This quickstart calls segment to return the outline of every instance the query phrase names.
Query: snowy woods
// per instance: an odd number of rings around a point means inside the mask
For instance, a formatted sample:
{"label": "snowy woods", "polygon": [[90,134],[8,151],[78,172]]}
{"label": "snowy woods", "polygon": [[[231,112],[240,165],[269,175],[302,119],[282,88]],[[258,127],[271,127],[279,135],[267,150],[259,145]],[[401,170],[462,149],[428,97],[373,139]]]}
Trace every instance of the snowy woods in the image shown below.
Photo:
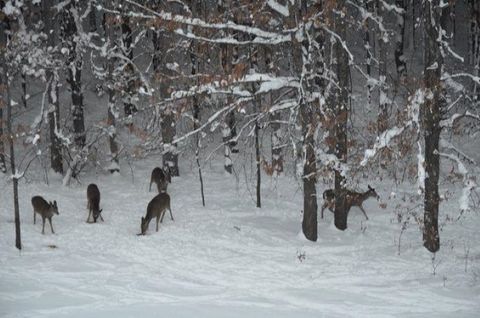
{"label": "snowy woods", "polygon": [[[346,229],[350,205],[346,192],[360,174],[372,178],[392,178],[397,182],[417,182],[424,209],[424,246],[433,253],[441,247],[438,228],[440,162],[453,162],[451,174],[461,174],[458,184],[465,188],[458,208],[460,214],[470,209],[471,193],[475,187],[475,160],[466,155],[461,146],[451,142],[452,136],[476,135],[479,118],[477,112],[480,26],[478,2],[474,1],[409,1],[405,0],[323,1],[63,1],[40,1],[1,1],[2,101],[0,111],[0,169],[12,177],[14,190],[31,163],[40,163],[47,183],[49,169],[63,176],[63,184],[67,185],[87,170],[99,168],[118,173],[123,162],[159,155],[174,177],[182,174],[178,163],[193,155],[202,182],[202,168],[215,152],[224,152],[224,171],[234,175],[234,161],[252,160],[255,166],[256,206],[261,207],[261,176],[295,175],[300,181],[304,197],[302,230],[307,239],[317,241],[318,179],[331,180],[335,195],[335,226],[341,230]],[[100,120],[90,120],[85,108],[104,114]],[[21,146],[21,158],[15,158],[15,149]],[[242,152],[252,153],[249,160]]]}
{"label": "snowy woods", "polygon": [[[445,317],[453,314],[459,305],[470,314],[480,279],[478,237],[480,195],[477,188],[480,112],[480,1],[472,0],[77,0],[0,0],[0,241],[2,245],[0,256],[0,286],[8,282],[18,288],[15,268],[29,268],[30,260],[18,261],[8,247],[58,270],[49,253],[61,253],[80,272],[102,264],[121,278],[110,286],[135,286],[121,277],[140,276],[142,297],[157,300],[148,294],[148,281],[161,267],[174,272],[161,280],[190,301],[200,290],[248,304],[253,289],[269,308],[284,302],[294,308],[318,302],[303,295],[291,297],[291,286],[322,294],[323,284],[315,285],[325,274],[335,287],[347,271],[347,279],[369,277],[372,286],[387,276],[387,289],[379,289],[374,298],[383,304],[390,285],[405,293],[419,286],[398,284],[397,276],[417,282],[426,259],[434,276],[442,272],[443,288],[452,281],[473,299],[455,291],[442,309]],[[429,314],[443,298],[429,295],[417,315]],[[349,316],[341,301],[328,317]],[[391,302],[392,316],[409,316]],[[185,316],[196,316],[196,305],[189,302]],[[224,292],[230,278],[235,282],[235,293]],[[378,313],[356,305],[365,318]],[[43,230],[31,219],[41,213]],[[0,291],[0,316],[7,300]],[[124,270],[132,259],[142,263]],[[71,283],[69,275],[59,284],[63,287]],[[350,296],[350,287],[337,294]],[[40,248],[47,246],[51,251],[34,253]],[[91,213],[97,224],[87,224]],[[406,253],[405,263],[396,261]],[[439,285],[429,285],[432,294]]]}

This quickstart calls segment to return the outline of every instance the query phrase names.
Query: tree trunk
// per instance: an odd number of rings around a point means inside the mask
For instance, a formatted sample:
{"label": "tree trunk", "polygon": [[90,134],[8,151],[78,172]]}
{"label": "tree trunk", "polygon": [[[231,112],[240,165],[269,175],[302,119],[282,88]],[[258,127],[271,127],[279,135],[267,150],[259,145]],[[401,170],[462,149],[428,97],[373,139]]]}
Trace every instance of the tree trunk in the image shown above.
{"label": "tree trunk", "polygon": [[5,63],[5,61],[2,57],[2,77],[5,76],[4,83],[5,81],[5,86],[6,100],[1,102],[5,102],[6,106],[7,139],[8,139],[10,151],[10,166],[11,170],[13,185],[14,214],[15,222],[15,244],[16,248],[20,250],[22,249],[21,238],[21,232],[20,221],[19,208],[18,185],[18,180],[16,168],[15,164],[14,139],[14,133],[12,127],[12,106],[10,92],[10,81],[8,69]]}
{"label": "tree trunk", "polygon": [[69,54],[67,60],[68,76],[67,80],[71,88],[74,141],[76,146],[79,150],[83,148],[86,142],[84,116],[83,94],[82,90],[81,75],[83,62],[81,54],[77,49],[77,46],[75,37],[78,32],[72,10],[76,11],[75,2],[73,1],[67,5],[64,9],[63,29],[65,42],[69,50]]}
{"label": "tree trunk", "polygon": [[164,167],[168,167],[170,172],[171,176],[179,176],[178,161],[178,155],[176,151],[176,145],[171,144],[175,138],[176,132],[176,128],[175,113],[170,109],[166,109],[162,115],[161,127],[163,143],[164,143],[163,164]]}
{"label": "tree trunk", "polygon": [[[133,56],[133,50],[132,46],[133,36],[129,17],[124,16],[122,19],[121,29],[122,31],[123,55],[129,60],[123,63],[127,63],[124,69],[125,83],[125,90],[123,95],[124,108],[124,112],[126,117],[132,116],[137,110],[137,109],[133,101],[135,93],[135,81],[136,83],[134,68],[132,64]],[[132,124],[131,118],[127,123]]]}
{"label": "tree trunk", "polygon": [[[281,174],[284,170],[284,166],[282,148],[282,136],[283,136],[280,122],[281,118],[280,112],[275,112],[270,115],[271,126],[270,124],[272,130],[271,135],[271,145],[272,167],[273,174],[277,176]],[[271,47],[266,46],[264,50],[265,58],[265,71],[270,74],[274,75],[274,69],[272,49]],[[266,93],[266,102],[268,107],[271,107],[273,103],[273,92]]]}
{"label": "tree trunk", "polygon": [[[377,121],[377,131],[378,135],[387,130],[388,126],[388,112],[389,102],[387,94],[387,51],[386,42],[383,41],[384,36],[380,36],[379,43],[379,111]],[[377,0],[377,13],[379,17],[385,19],[385,12],[383,7],[380,2]]]}
{"label": "tree trunk", "polygon": [[[238,151],[235,147],[237,142],[231,139],[236,138],[236,128],[235,111],[233,110],[226,114],[222,123],[222,136],[224,144],[224,168],[226,172],[232,174],[233,172],[233,166],[232,153],[237,153]],[[234,46],[221,43],[219,52],[220,54],[220,60],[225,78],[232,74],[233,70],[233,63],[238,61],[238,49]],[[229,19],[230,17],[232,1],[228,0],[219,0],[217,8],[218,14]],[[233,104],[233,98],[227,96],[226,101],[228,105]]]}
{"label": "tree trunk", "polygon": [[59,137],[60,129],[60,113],[58,95],[58,90],[59,85],[58,80],[58,74],[51,72],[50,76],[51,80],[49,86],[49,102],[51,106],[48,113],[49,128],[50,146],[50,151],[51,167],[54,172],[61,174],[63,174],[63,163],[61,149],[61,141]]}
{"label": "tree trunk", "polygon": [[[335,154],[339,161],[346,162],[347,158],[347,122],[349,114],[348,106],[349,96],[349,59],[347,53],[341,44],[337,41],[335,44],[335,50],[337,61],[337,75],[339,88],[337,92],[337,102],[335,106],[335,113],[336,117],[335,126]],[[334,222],[336,227],[341,230],[347,229],[347,222],[348,212],[344,196],[344,177],[340,174],[342,172],[335,170],[335,201]],[[335,30],[342,40],[346,40],[346,18],[335,14]],[[342,12],[345,8],[345,0],[339,0],[337,3],[337,12]]]}
{"label": "tree trunk", "polygon": [[[112,173],[119,172],[120,170],[118,154],[119,156],[119,147],[116,138],[116,119],[118,115],[118,111],[116,103],[117,99],[114,80],[114,73],[116,58],[112,56],[107,56],[107,70],[108,74],[107,83],[107,87],[109,99],[107,113],[107,122],[109,126],[109,146],[111,158],[110,166],[108,170]],[[115,26],[113,22],[113,14],[105,13],[104,18],[104,28],[106,36],[110,41],[114,42],[115,36]],[[116,3],[114,3],[114,7],[116,7]],[[108,18],[112,16],[112,20]]]}
{"label": "tree trunk", "polygon": [[[435,252],[439,250],[440,246],[438,227],[438,221],[439,199],[438,186],[440,162],[438,153],[439,149],[439,141],[441,129],[440,123],[442,112],[441,102],[442,86],[441,77],[443,66],[443,59],[440,46],[438,41],[439,28],[442,10],[439,5],[440,0],[433,0],[424,2],[425,51],[425,65],[424,74],[425,86],[427,93],[431,93],[432,98],[426,98],[423,107],[423,116],[425,147],[425,187],[424,210],[424,229],[423,236],[424,246],[431,252]],[[432,67],[435,63],[437,67]]]}
{"label": "tree trunk", "polygon": [[[3,109],[4,105],[3,101],[3,97],[0,102],[0,172],[5,173],[6,173],[7,169],[6,170],[5,155],[4,135],[3,128],[3,121],[4,123],[3,114]],[[2,81],[1,83],[0,81],[0,85],[3,85]],[[0,94],[3,95],[2,93],[0,90]]]}
{"label": "tree trunk", "polygon": [[406,66],[404,52],[405,25],[406,11],[407,7],[405,3],[406,0],[396,0],[397,7],[403,9],[403,13],[397,13],[397,21],[398,31],[396,35],[395,42],[395,58],[397,73],[400,80],[404,79],[406,71]]}
{"label": "tree trunk", "polygon": [[[7,80],[5,75],[7,70],[6,71],[6,67],[5,54],[1,53],[0,56],[0,120],[0,172],[5,173],[7,172],[5,157],[5,145],[4,141],[6,140],[4,133],[3,127],[4,121],[4,113],[3,111],[6,105],[7,98],[6,95],[6,90]],[[6,32],[9,28],[8,17],[4,16],[4,20],[0,22],[0,48],[5,48],[7,43],[7,34]],[[4,9],[1,6],[0,9]]]}
{"label": "tree trunk", "polygon": [[21,80],[22,94],[21,98],[23,107],[26,108],[27,108],[27,79],[24,70],[22,70],[21,75]]}
{"label": "tree trunk", "polygon": [[89,1],[90,11],[88,16],[89,30],[91,32],[96,32],[97,30],[97,23],[96,18],[97,20],[96,7],[96,0],[91,0]]}
{"label": "tree trunk", "polygon": [[[195,137],[195,157],[198,169],[202,202],[202,204],[205,208],[205,201],[203,180],[202,173],[199,156],[201,144],[200,143],[200,134],[196,132]],[[197,74],[200,68],[200,64],[197,57],[200,54],[199,50],[199,46],[195,42],[191,42],[190,49],[191,73],[194,77]],[[197,130],[200,126],[200,109],[198,99],[195,95],[192,100],[193,104],[193,116],[194,120],[193,125],[193,131]],[[190,0],[189,4],[193,17],[199,16],[199,13],[202,12],[202,6],[198,4],[198,2],[194,0]],[[199,81],[197,79],[195,84],[199,85]]]}
{"label": "tree trunk", "polygon": [[[60,129],[60,114],[58,89],[59,85],[59,77],[56,70],[48,70],[47,75],[49,85],[48,90],[48,98],[50,106],[48,109],[49,133],[50,139],[50,158],[52,170],[57,173],[63,174],[63,161],[61,151],[61,141],[59,137]],[[42,2],[43,6],[44,32],[49,35],[48,38],[48,45],[54,48],[57,35],[56,28],[58,19],[56,14],[53,11],[55,10],[54,5],[56,1],[54,0],[46,0]]]}
{"label": "tree trunk", "polygon": [[[372,55],[372,48],[370,36],[370,28],[369,21],[367,18],[365,21],[364,45],[366,52],[366,71],[368,76],[370,77],[372,72],[371,73]],[[367,98],[368,108],[370,111],[372,104],[372,93],[373,87],[368,81],[367,86]],[[371,12],[372,10],[371,8],[372,6],[371,2],[374,0],[367,0],[365,3],[366,11]]]}

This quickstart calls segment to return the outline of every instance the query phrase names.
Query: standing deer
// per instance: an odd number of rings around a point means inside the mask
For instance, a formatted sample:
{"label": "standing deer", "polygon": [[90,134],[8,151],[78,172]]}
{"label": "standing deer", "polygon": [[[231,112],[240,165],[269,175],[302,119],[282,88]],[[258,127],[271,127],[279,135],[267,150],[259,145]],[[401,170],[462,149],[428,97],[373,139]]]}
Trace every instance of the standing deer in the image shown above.
{"label": "standing deer", "polygon": [[99,208],[100,200],[100,192],[96,184],[90,184],[87,188],[87,207],[89,211],[89,212],[86,223],[91,223],[90,220],[90,216],[93,215],[93,220],[93,224],[97,222],[97,218],[100,217],[101,220],[104,221],[103,217],[101,215],[102,209]]}
{"label": "standing deer", "polygon": [[34,196],[31,200],[33,208],[34,225],[36,222],[36,213],[41,214],[43,223],[42,230],[42,234],[44,234],[45,221],[46,217],[49,221],[52,233],[55,233],[53,228],[51,219],[54,214],[59,215],[57,203],[56,201],[52,202],[47,202],[43,197],[39,196]]}
{"label": "standing deer", "polygon": [[[372,188],[368,184],[368,190],[362,193],[349,190],[345,190],[345,196],[347,213],[353,206],[358,206],[365,216],[368,221],[368,217],[362,205],[368,198],[373,197],[379,200],[379,196],[376,192],[374,188]],[[328,189],[324,191],[323,196],[324,202],[322,206],[321,213],[321,217],[323,220],[323,212],[326,207],[332,212],[334,212],[335,206],[335,194],[333,189]]]}
{"label": "standing deer", "polygon": [[170,205],[170,197],[167,193],[163,192],[153,198],[149,203],[147,207],[147,211],[146,216],[141,218],[141,235],[145,235],[146,232],[149,226],[150,221],[156,216],[156,231],[158,232],[159,221],[162,222],[167,208],[169,211],[171,216],[171,220],[174,221]]}
{"label": "standing deer", "polygon": [[156,183],[157,187],[159,193],[166,192],[167,192],[168,183],[171,183],[171,176],[168,169],[164,169],[157,167],[152,170],[150,183],[149,190],[150,192],[152,183]]}

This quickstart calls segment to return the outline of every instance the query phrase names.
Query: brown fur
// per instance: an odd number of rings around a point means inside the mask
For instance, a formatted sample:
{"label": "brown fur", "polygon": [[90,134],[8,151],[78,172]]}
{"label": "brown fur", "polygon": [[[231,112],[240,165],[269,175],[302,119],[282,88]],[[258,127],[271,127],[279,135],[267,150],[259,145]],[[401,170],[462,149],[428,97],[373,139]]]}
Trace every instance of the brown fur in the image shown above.
{"label": "brown fur", "polygon": [[36,224],[36,213],[41,214],[43,223],[42,228],[42,234],[44,234],[45,219],[48,219],[50,224],[51,230],[53,234],[55,233],[53,229],[52,222],[51,220],[54,214],[59,215],[57,203],[56,201],[52,202],[47,202],[43,197],[39,196],[34,196],[31,200],[33,208],[34,224]]}
{"label": "brown fur", "polygon": [[100,192],[96,184],[90,184],[87,188],[87,207],[89,211],[89,214],[87,219],[87,223],[89,223],[90,217],[92,214],[93,216],[94,222],[95,224],[99,216],[101,220],[104,221],[103,217],[101,215],[102,209],[99,208],[100,202]]}
{"label": "brown fur", "polygon": [[167,192],[168,183],[171,183],[171,177],[169,171],[158,167],[157,167],[152,170],[150,182],[149,191],[151,191],[151,187],[152,183],[156,183],[157,187],[159,193],[166,192]]}
{"label": "brown fur", "polygon": [[156,230],[158,233],[158,225],[159,221],[163,223],[163,218],[167,209],[169,210],[171,216],[171,220],[174,221],[170,205],[170,196],[166,193],[162,192],[153,198],[149,203],[147,207],[147,211],[146,216],[141,218],[141,234],[145,235],[149,225],[150,221],[154,218],[156,218]]}
{"label": "brown fur", "polygon": [[[349,190],[345,190],[345,196],[346,202],[347,212],[354,206],[358,206],[365,216],[368,221],[368,217],[363,207],[363,202],[367,200],[368,198],[373,197],[379,199],[379,197],[375,190],[368,185],[368,190],[362,193]],[[328,189],[324,191],[323,196],[324,202],[322,206],[321,213],[321,217],[323,220],[323,212],[326,207],[332,212],[334,212],[335,206],[335,194],[333,189]]]}

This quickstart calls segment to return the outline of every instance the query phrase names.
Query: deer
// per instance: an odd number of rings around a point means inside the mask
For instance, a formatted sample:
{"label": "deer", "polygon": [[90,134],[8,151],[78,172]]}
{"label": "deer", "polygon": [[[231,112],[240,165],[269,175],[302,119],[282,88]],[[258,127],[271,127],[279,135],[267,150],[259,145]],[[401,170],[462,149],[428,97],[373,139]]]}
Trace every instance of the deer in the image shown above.
{"label": "deer", "polygon": [[[103,209],[99,209],[100,199],[100,192],[97,186],[97,185],[92,183],[88,185],[87,190],[87,207],[89,211],[89,212],[86,223],[96,223],[99,216],[103,223],[105,221],[104,220],[101,214],[101,213]],[[90,218],[92,214],[93,216],[93,222],[90,221]]]}
{"label": "deer", "polygon": [[156,220],[156,232],[158,232],[159,220],[162,224],[165,213],[168,208],[172,221],[174,221],[170,205],[170,197],[166,192],[161,192],[152,199],[149,203],[147,207],[147,211],[146,216],[141,218],[141,234],[137,235],[145,235],[151,221],[155,216]]}
{"label": "deer", "polygon": [[156,167],[152,170],[149,189],[149,193],[151,191],[151,187],[152,183],[156,183],[157,187],[159,193],[166,192],[167,192],[168,183],[171,183],[171,177],[170,173],[168,169],[164,169],[157,167]]}
{"label": "deer", "polygon": [[57,203],[56,201],[52,202],[47,202],[43,197],[39,196],[35,196],[31,198],[32,207],[33,205],[33,210],[34,224],[36,224],[36,213],[41,214],[43,223],[42,230],[42,234],[46,234],[44,232],[45,223],[45,219],[48,219],[50,224],[52,234],[55,234],[52,224],[52,218],[54,214],[59,215]]}
{"label": "deer", "polygon": [[[369,219],[363,207],[362,203],[368,199],[368,198],[373,197],[379,200],[380,198],[376,192],[374,188],[371,188],[369,184],[367,192],[357,192],[349,190],[345,190],[345,198],[346,202],[347,212],[352,208],[350,207],[356,206],[360,208],[364,215],[367,221]],[[321,213],[321,217],[323,220],[323,212],[326,207],[332,212],[334,212],[335,206],[335,193],[333,189],[328,189],[324,191],[323,196],[324,202],[322,206]]]}

